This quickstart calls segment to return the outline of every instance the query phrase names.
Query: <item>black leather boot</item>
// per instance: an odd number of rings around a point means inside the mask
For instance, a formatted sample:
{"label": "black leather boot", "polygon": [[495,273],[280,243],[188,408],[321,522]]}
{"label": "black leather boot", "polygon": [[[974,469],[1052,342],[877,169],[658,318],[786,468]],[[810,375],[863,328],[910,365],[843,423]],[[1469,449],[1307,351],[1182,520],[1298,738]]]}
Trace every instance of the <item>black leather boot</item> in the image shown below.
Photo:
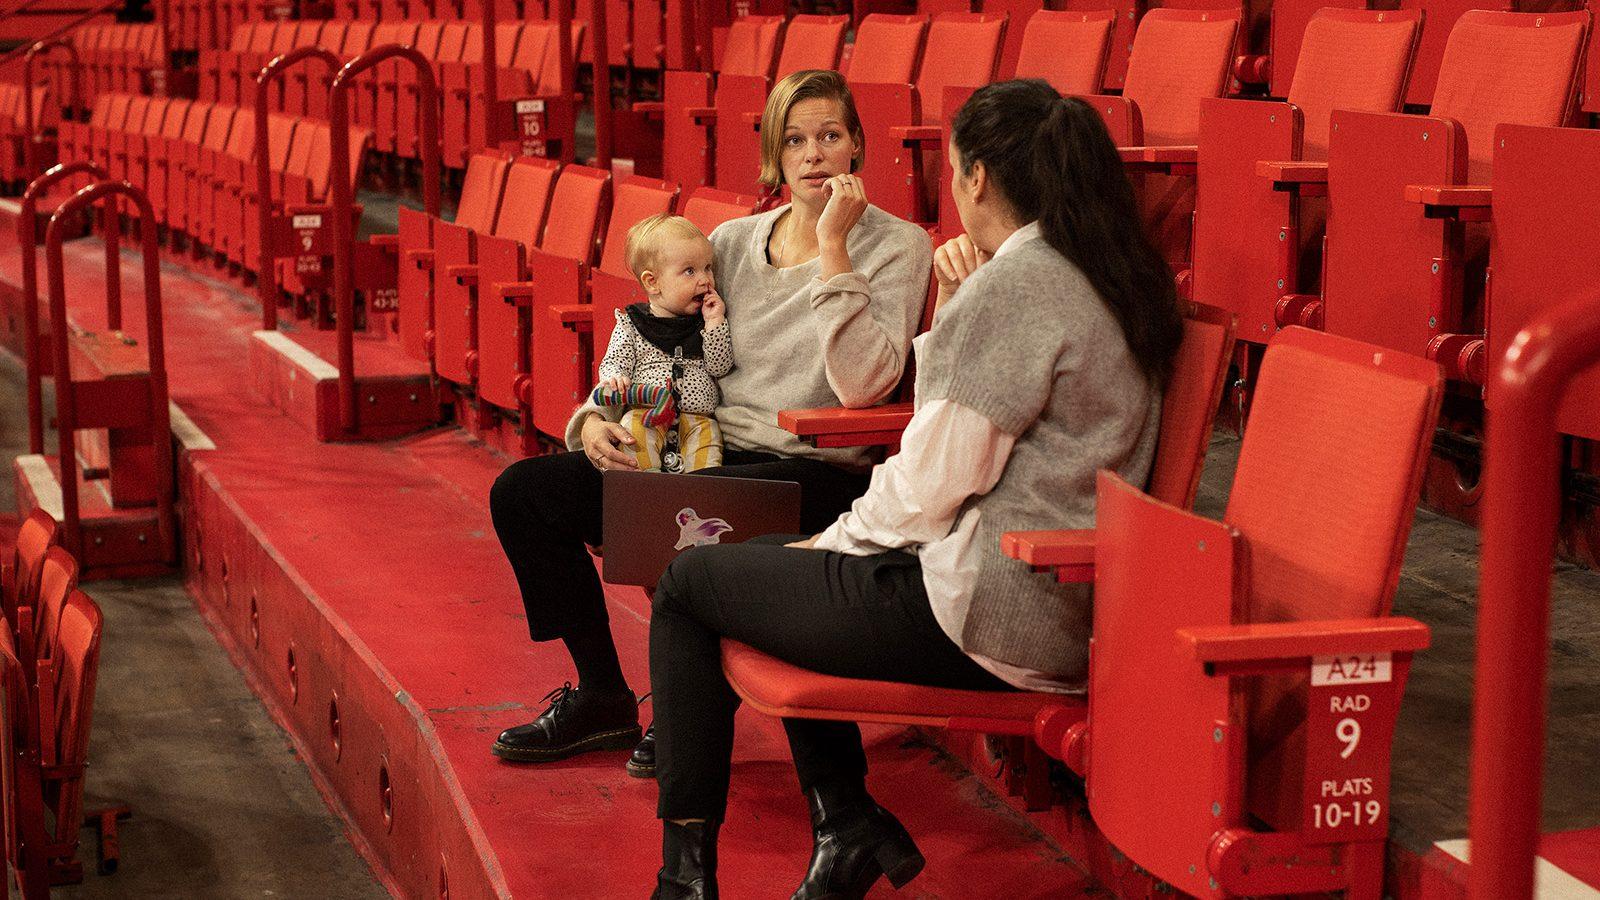
{"label": "black leather boot", "polygon": [[658,883],[651,900],[718,900],[716,874],[718,822],[710,821],[679,824],[663,819],[663,864],[658,874]]}
{"label": "black leather boot", "polygon": [[814,832],[814,848],[806,878],[792,896],[792,900],[860,900],[880,877],[886,875],[896,889],[911,881],[924,868],[925,860],[907,831],[895,817],[873,801],[860,783],[849,785],[827,785],[807,792]]}
{"label": "black leather boot", "polygon": [[652,724],[644,733],[643,737],[634,748],[625,768],[629,775],[638,778],[654,778],[656,774],[656,743]]}

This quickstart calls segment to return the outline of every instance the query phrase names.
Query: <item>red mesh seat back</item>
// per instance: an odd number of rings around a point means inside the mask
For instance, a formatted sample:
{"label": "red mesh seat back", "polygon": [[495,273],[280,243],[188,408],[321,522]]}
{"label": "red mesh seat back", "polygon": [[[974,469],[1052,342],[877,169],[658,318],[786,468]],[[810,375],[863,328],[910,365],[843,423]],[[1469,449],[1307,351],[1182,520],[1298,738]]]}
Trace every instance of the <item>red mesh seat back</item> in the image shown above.
{"label": "red mesh seat back", "polygon": [[506,155],[497,151],[483,151],[473,155],[468,163],[454,221],[457,224],[475,231],[488,232],[493,224],[498,210],[509,161]]}
{"label": "red mesh seat back", "polygon": [[842,52],[845,32],[849,22],[849,16],[797,15],[790,20],[784,35],[782,50],[778,59],[775,77],[780,80],[793,72],[812,69],[837,69]]}
{"label": "red mesh seat back", "polygon": [[495,236],[506,237],[517,241],[525,247],[536,246],[543,229],[553,186],[561,166],[558,161],[531,157],[520,157],[511,164],[505,180],[504,195],[511,202],[503,202],[493,232]]}
{"label": "red mesh seat back", "polygon": [[1400,107],[1421,20],[1418,11],[1379,11],[1322,9],[1307,23],[1288,99],[1303,112],[1303,159],[1326,160],[1330,113],[1336,108],[1370,111],[1394,111]]}
{"label": "red mesh seat back", "polygon": [[992,81],[998,68],[1006,24],[1005,16],[964,13],[945,13],[934,18],[928,32],[924,57],[916,83],[923,122],[930,123],[939,121],[945,86],[979,87]]}
{"label": "red mesh seat back", "polygon": [[[1258,381],[1225,518],[1248,539],[1250,551],[1248,604],[1239,621],[1257,623],[1376,617],[1389,614],[1437,416],[1443,377],[1435,364],[1421,358],[1330,334],[1289,327],[1270,343]],[[1251,811],[1276,828],[1295,828],[1300,820],[1300,795],[1277,787],[1300,782],[1304,760],[1304,675],[1255,678],[1250,687]]]}
{"label": "red mesh seat back", "polygon": [[678,186],[665,182],[639,176],[630,176],[617,180],[613,187],[613,203],[602,248],[599,270],[625,279],[633,276],[626,263],[626,237],[629,230],[640,221],[650,216],[671,212],[677,198]]}
{"label": "red mesh seat back", "polygon": [[1226,86],[1240,14],[1238,10],[1182,10],[1165,8],[1149,11],[1140,23],[1129,60],[1124,95],[1139,105],[1146,145],[1194,144],[1197,139],[1201,99],[1220,96]]}
{"label": "red mesh seat back", "polygon": [[784,19],[780,16],[748,16],[733,21],[729,28],[718,71],[722,73],[740,75],[770,76],[776,63],[778,43],[783,31]]}
{"label": "red mesh seat back", "polygon": [[1457,119],[1466,131],[1469,181],[1486,184],[1493,164],[1493,129],[1499,124],[1558,125],[1565,124],[1575,101],[1579,66],[1589,21],[1587,12],[1559,13],[1510,13],[1475,10],[1463,14],[1450,34],[1440,66],[1431,114]]}
{"label": "red mesh seat back", "polygon": [[757,204],[757,198],[708,187],[704,187],[696,190],[682,205],[681,214],[709,236],[714,229],[723,222],[752,214]]}
{"label": "red mesh seat back", "polygon": [[1200,313],[1186,318],[1183,339],[1164,393],[1157,449],[1149,478],[1148,493],[1158,500],[1186,509],[1192,505],[1222,392],[1233,345],[1233,318],[1231,314],[1201,306]]}
{"label": "red mesh seat back", "polygon": [[1094,94],[1100,90],[1110,42],[1115,13],[1109,9],[1083,12],[1040,10],[1029,19],[1022,36],[1015,68],[1016,78],[1043,78],[1062,94]]}
{"label": "red mesh seat back", "polygon": [[917,16],[898,16],[882,14],[870,14],[858,26],[847,77],[851,83],[882,83],[903,84],[912,83],[921,57],[923,42],[928,26],[927,18]]}
{"label": "red mesh seat back", "polygon": [[13,550],[15,595],[5,598],[8,616],[18,604],[31,606],[35,604],[38,594],[41,571],[48,552],[59,541],[59,528],[53,517],[42,509],[35,509],[20,525]]}
{"label": "red mesh seat back", "polygon": [[600,231],[610,176],[606,171],[586,166],[570,165],[563,170],[557,181],[540,248],[550,254],[584,262],[593,262],[596,240]]}
{"label": "red mesh seat back", "polygon": [[76,560],[63,547],[51,547],[40,569],[38,601],[34,608],[34,652],[39,659],[52,659],[57,642],[60,618],[69,596],[77,587],[79,568]]}

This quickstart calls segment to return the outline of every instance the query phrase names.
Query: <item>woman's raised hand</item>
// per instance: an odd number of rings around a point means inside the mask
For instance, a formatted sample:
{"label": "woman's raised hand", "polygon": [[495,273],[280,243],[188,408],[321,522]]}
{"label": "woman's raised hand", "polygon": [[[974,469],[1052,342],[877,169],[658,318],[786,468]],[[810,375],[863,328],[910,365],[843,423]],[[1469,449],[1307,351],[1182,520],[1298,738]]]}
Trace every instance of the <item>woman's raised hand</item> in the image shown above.
{"label": "woman's raised hand", "polygon": [[938,291],[936,301],[936,312],[952,297],[960,286],[975,270],[989,259],[989,255],[978,249],[966,233],[947,241],[935,250],[933,258],[934,273],[938,283]]}
{"label": "woman's raised hand", "polygon": [[832,177],[823,186],[829,193],[829,198],[816,226],[816,232],[819,245],[824,251],[831,246],[842,248],[848,235],[864,213],[868,203],[860,177],[850,174],[843,174]]}
{"label": "woman's raised hand", "polygon": [[603,471],[611,468],[638,469],[638,462],[632,454],[621,449],[622,445],[633,446],[636,442],[632,435],[619,424],[612,423],[597,415],[591,414],[584,422],[581,429],[581,441],[585,455],[596,468]]}

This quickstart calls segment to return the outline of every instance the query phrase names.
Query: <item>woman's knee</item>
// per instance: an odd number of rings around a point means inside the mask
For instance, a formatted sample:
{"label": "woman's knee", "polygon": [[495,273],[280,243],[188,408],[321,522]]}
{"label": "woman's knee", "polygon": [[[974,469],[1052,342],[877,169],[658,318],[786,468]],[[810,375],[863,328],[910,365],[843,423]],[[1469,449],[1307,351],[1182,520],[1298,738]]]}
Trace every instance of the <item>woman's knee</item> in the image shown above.
{"label": "woman's knee", "polygon": [[653,612],[672,611],[683,611],[685,602],[699,586],[705,586],[708,575],[708,554],[716,549],[712,547],[692,547],[678,555],[669,565],[657,583],[652,599]]}
{"label": "woman's knee", "polygon": [[513,463],[505,468],[495,480],[490,490],[489,503],[492,516],[497,520],[526,502],[536,492],[533,485],[538,475],[537,457],[530,457]]}

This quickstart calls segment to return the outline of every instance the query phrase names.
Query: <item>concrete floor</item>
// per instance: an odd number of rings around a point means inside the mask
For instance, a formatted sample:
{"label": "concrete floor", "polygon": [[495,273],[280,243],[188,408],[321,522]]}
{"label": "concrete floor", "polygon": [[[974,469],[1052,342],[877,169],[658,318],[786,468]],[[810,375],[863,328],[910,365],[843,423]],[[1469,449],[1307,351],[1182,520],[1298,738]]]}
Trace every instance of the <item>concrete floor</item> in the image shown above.
{"label": "concrete floor", "polygon": [[[121,825],[121,869],[110,877],[95,874],[95,830],[83,829],[79,856],[87,873],[83,884],[59,889],[57,896],[89,898],[166,897],[244,898],[277,897],[361,900],[388,896],[347,839],[341,822],[327,808],[282,730],[275,725],[204,625],[177,578],[131,582],[95,582],[85,589],[101,605],[105,618],[85,808],[130,802],[135,816]],[[0,352],[0,456],[7,461],[28,449],[21,370],[15,358]],[[15,510],[14,490],[8,467],[0,483],[0,511]]]}

